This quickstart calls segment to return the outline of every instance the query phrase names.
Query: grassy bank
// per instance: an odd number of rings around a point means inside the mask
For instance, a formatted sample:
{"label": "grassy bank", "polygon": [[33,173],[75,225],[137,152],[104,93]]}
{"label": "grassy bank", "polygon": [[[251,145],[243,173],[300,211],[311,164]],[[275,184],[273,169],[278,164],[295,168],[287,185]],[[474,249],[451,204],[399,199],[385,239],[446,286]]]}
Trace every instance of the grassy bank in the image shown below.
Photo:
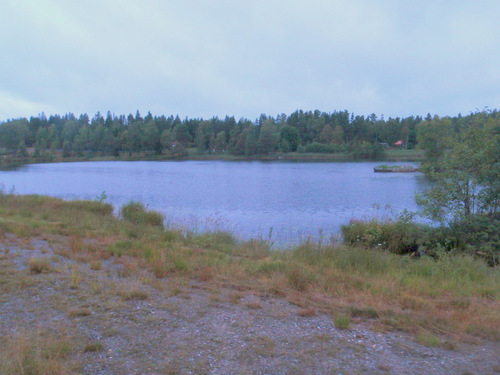
{"label": "grassy bank", "polygon": [[[317,311],[329,313],[343,325],[358,321],[368,321],[378,330],[401,330],[413,333],[422,339],[440,345],[450,337],[457,340],[475,338],[500,340],[500,269],[489,267],[482,261],[466,256],[443,256],[438,259],[403,256],[353,247],[319,245],[311,242],[283,251],[273,251],[265,241],[258,240],[239,242],[230,233],[220,232],[198,234],[177,230],[166,230],[158,213],[146,211],[140,204],[126,206],[122,210],[122,218],[114,217],[111,205],[95,201],[67,201],[41,196],[19,196],[4,194],[0,196],[0,236],[11,234],[21,238],[42,238],[50,242],[60,255],[89,263],[91,268],[99,268],[99,262],[110,259],[123,264],[130,275],[142,269],[150,270],[156,279],[167,279],[173,286],[192,281],[201,282],[209,290],[224,287],[234,289],[236,293],[248,291],[261,295],[282,298],[302,307],[305,314]],[[35,258],[31,265],[33,272],[44,272],[45,265]],[[0,275],[4,286],[9,275]],[[155,278],[142,281],[154,285]]]}

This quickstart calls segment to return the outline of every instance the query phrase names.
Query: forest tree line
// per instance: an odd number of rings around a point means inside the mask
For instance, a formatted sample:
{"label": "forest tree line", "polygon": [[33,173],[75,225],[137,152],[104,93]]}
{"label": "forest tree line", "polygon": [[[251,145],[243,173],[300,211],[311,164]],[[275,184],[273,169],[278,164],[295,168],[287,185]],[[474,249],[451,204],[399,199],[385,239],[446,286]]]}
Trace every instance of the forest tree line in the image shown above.
{"label": "forest tree line", "polygon": [[479,121],[499,121],[500,116],[497,110],[479,112],[465,116],[443,117],[428,115],[424,118],[417,116],[384,119],[374,115],[362,116],[344,111],[327,112],[298,110],[288,115],[282,114],[274,117],[263,114],[254,121],[243,118],[237,120],[233,117],[204,119],[200,118],[186,118],[182,120],[177,116],[153,116],[150,112],[143,118],[140,113],[117,116],[108,112],[105,117],[98,112],[91,118],[85,113],[77,117],[73,113],[47,116],[43,113],[37,116],[9,120],[0,124],[0,147],[8,154],[27,157],[29,148],[33,157],[46,157],[62,151],[62,157],[120,156],[124,154],[140,156],[160,155],[177,156],[187,155],[187,149],[194,149],[200,154],[228,154],[248,157],[278,152],[343,153],[353,159],[375,159],[383,157],[384,149],[400,141],[400,147],[409,149],[420,148],[427,150],[430,157],[439,157],[463,131]]}

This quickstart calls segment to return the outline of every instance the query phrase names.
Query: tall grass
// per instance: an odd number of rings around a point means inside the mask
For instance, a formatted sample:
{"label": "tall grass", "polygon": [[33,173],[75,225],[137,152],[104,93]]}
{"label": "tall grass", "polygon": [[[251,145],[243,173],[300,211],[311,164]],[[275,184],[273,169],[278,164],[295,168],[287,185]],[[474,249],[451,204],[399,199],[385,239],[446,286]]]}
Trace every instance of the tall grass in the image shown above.
{"label": "tall grass", "polygon": [[66,362],[66,358],[71,351],[70,341],[62,336],[58,338],[45,332],[37,331],[32,333],[17,333],[6,339],[0,342],[0,374],[7,375],[32,374],[47,375],[68,375],[73,373]]}

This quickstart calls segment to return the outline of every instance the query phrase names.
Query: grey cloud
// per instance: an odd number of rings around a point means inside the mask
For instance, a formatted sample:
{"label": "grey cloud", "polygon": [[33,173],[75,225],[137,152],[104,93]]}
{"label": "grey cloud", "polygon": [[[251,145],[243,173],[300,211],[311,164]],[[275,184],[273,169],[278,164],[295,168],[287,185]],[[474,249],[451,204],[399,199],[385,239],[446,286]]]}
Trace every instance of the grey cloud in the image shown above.
{"label": "grey cloud", "polygon": [[22,1],[7,0],[0,5],[0,39],[3,58],[0,62],[1,84],[0,119],[37,114],[40,109],[50,113],[111,111],[115,113],[147,112],[197,117],[233,115],[254,118],[261,113],[275,114],[299,109],[348,110],[361,114],[377,113],[389,116],[424,115],[428,112],[453,115],[497,104],[500,79],[499,53],[500,30],[495,17],[500,12],[500,4],[493,0],[456,2],[450,1],[424,1],[411,3],[396,1],[300,1],[254,0],[240,3],[227,0],[189,0],[181,2],[152,0],[136,1],[93,0],[82,2],[56,0]]}

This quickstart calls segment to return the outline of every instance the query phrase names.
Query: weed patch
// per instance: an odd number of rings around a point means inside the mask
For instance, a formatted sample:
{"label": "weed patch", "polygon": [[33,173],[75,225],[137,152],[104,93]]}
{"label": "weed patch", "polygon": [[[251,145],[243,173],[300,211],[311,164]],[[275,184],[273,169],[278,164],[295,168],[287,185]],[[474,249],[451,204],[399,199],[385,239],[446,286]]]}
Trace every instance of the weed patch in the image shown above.
{"label": "weed patch", "polygon": [[379,314],[374,308],[370,307],[363,308],[357,307],[350,307],[349,309],[349,313],[351,317],[359,317],[367,319],[377,319],[379,316]]}
{"label": "weed patch", "polygon": [[79,266],[74,265],[72,268],[72,270],[70,276],[70,288],[72,289],[76,289],[79,287],[81,279],[81,273],[78,267]]}
{"label": "weed patch", "polygon": [[251,301],[253,302],[249,302],[245,303],[245,306],[249,309],[254,310],[258,309],[262,309],[262,304],[258,301]]}
{"label": "weed patch", "polygon": [[29,263],[29,270],[31,274],[49,273],[53,270],[50,263],[50,258],[45,258],[40,257],[36,258],[30,258]]}
{"label": "weed patch", "polygon": [[351,321],[350,317],[348,316],[339,316],[334,319],[334,324],[336,328],[343,329],[348,329],[350,325]]}
{"label": "weed patch", "polygon": [[306,307],[308,308],[303,308],[298,310],[297,315],[301,317],[311,317],[317,315],[317,311],[316,308],[312,307]]}
{"label": "weed patch", "polygon": [[103,351],[104,349],[104,347],[102,343],[100,342],[94,342],[86,345],[84,349],[84,352],[96,352]]}
{"label": "weed patch", "polygon": [[92,314],[90,309],[86,307],[82,307],[82,308],[71,309],[68,313],[68,316],[71,317],[84,317],[89,316]]}
{"label": "weed patch", "polygon": [[149,293],[143,290],[138,286],[132,286],[126,289],[124,288],[118,292],[118,293],[122,299],[126,301],[133,300],[145,300],[149,299]]}
{"label": "weed patch", "polygon": [[421,344],[427,346],[435,347],[439,347],[441,344],[441,340],[437,337],[434,335],[427,333],[422,333],[424,334],[419,334],[417,337],[417,341]]}

